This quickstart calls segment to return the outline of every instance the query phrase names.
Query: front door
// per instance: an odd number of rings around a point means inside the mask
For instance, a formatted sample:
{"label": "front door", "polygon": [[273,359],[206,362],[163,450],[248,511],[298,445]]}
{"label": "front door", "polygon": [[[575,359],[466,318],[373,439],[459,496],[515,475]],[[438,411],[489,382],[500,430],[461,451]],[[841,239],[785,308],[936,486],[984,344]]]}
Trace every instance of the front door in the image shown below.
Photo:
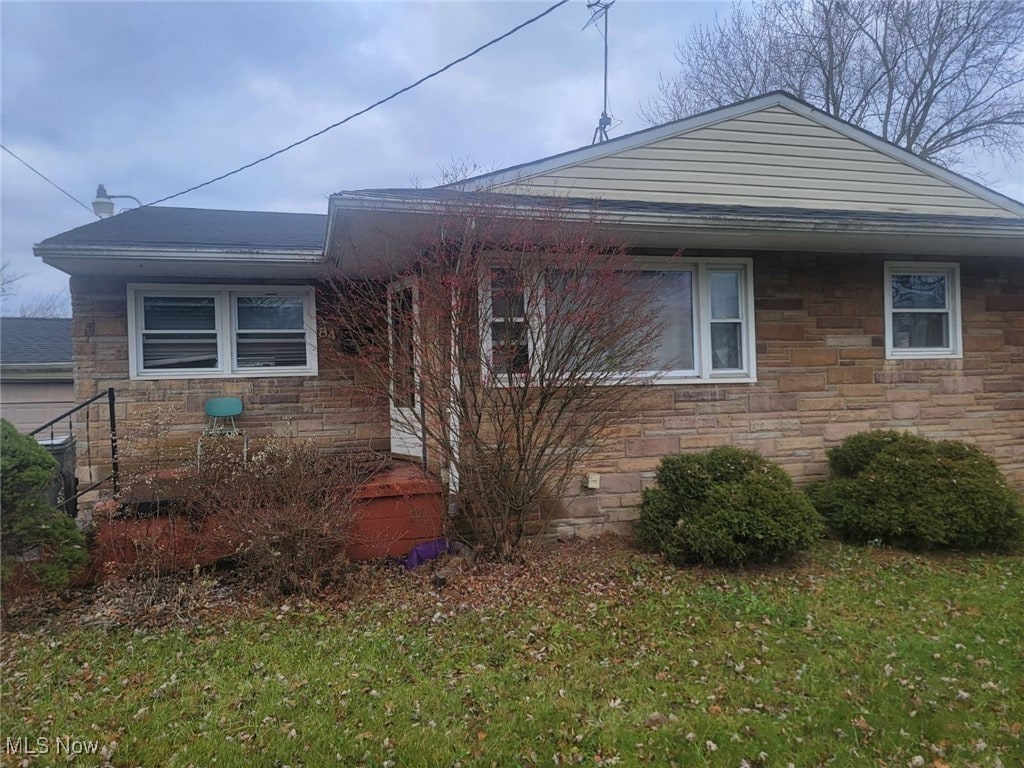
{"label": "front door", "polygon": [[420,422],[419,382],[417,369],[418,311],[418,289],[412,278],[390,284],[388,291],[388,320],[391,374],[390,378],[389,405],[391,440],[391,453],[398,455],[422,459],[424,444]]}

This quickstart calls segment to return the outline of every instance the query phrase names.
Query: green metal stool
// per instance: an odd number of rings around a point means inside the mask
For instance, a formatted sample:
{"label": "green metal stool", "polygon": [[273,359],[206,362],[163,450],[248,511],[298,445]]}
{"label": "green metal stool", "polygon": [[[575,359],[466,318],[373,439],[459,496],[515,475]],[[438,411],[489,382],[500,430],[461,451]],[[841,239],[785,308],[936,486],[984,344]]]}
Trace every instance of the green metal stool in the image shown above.
{"label": "green metal stool", "polygon": [[205,401],[205,413],[209,420],[206,428],[202,431],[197,448],[197,465],[201,465],[203,439],[209,437],[242,437],[243,443],[243,462],[247,461],[248,445],[248,436],[238,428],[234,419],[243,412],[243,404],[241,399],[236,397],[216,397]]}

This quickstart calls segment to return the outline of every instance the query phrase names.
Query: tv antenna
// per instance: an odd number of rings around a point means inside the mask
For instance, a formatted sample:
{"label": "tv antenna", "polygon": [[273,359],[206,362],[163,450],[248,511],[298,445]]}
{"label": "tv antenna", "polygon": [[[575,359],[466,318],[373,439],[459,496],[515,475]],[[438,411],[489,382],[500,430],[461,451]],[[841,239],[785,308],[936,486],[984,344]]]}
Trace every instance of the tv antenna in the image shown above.
{"label": "tv antenna", "polygon": [[603,109],[593,136],[592,145],[609,140],[607,129],[611,126],[612,120],[608,113],[608,11],[616,0],[588,0],[586,8],[592,12],[591,17],[583,28],[584,30],[591,25],[597,26],[597,20],[603,16],[604,29],[602,35],[604,43],[604,86]]}

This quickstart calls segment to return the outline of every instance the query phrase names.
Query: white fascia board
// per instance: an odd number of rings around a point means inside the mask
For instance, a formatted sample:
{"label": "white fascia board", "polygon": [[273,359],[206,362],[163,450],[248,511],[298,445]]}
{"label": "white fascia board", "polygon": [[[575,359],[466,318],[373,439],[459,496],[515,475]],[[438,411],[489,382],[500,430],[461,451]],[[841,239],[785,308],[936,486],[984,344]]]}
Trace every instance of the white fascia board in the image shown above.
{"label": "white fascia board", "polygon": [[602,220],[597,226],[634,245],[645,246],[715,249],[826,251],[841,253],[878,253],[956,257],[973,257],[990,256],[1024,259],[1024,229],[994,226],[982,228],[962,226],[932,227],[918,223],[846,221],[841,222],[778,220],[741,220],[714,218],[678,218],[649,216],[645,217],[623,217],[617,221]]}
{"label": "white fascia board", "polygon": [[208,260],[212,258],[242,260],[250,260],[256,256],[263,261],[278,261],[290,263],[321,260],[324,252],[319,249],[303,249],[283,250],[252,248],[218,249],[189,248],[185,247],[163,248],[120,247],[113,249],[107,246],[36,246],[34,250],[37,256],[44,258],[57,256],[68,258],[120,258],[135,259],[140,258],[169,261]]}
{"label": "white fascia board", "polygon": [[[562,208],[557,211],[568,219],[593,222],[597,226],[637,226],[645,228],[764,231],[863,232],[929,235],[943,234],[976,237],[993,237],[1018,239],[1024,257],[1024,228],[1014,219],[990,217],[983,223],[973,224],[955,220],[946,223],[938,214],[922,222],[919,216],[908,216],[909,221],[899,221],[899,214],[891,214],[882,220],[868,212],[863,215],[846,215],[838,218],[747,214],[706,215],[698,212],[671,213],[659,211],[615,210],[613,200],[601,201],[602,208]],[[396,194],[363,196],[352,193],[332,196],[331,201],[332,216],[337,210],[419,215],[425,216],[448,211],[462,203],[405,197]],[[526,203],[517,204],[511,195],[497,203],[480,202],[483,209],[550,213],[553,208]],[[465,204],[467,213],[472,211],[474,203],[470,201]]]}
{"label": "white fascia board", "polygon": [[[602,225],[612,223],[624,226],[642,226],[646,228],[731,230],[758,231],[777,231],[839,233],[894,233],[910,235],[955,235],[977,237],[999,237],[1017,239],[1024,255],[1024,229],[1011,220],[993,218],[991,224],[974,226],[960,222],[945,223],[941,221],[928,222],[888,220],[880,221],[871,217],[844,217],[840,219],[762,216],[703,216],[698,214],[680,215],[629,211],[594,216],[595,223]],[[1009,222],[1009,226],[1000,226],[1001,221]]]}
{"label": "white fascia board", "polygon": [[102,274],[107,275],[120,273],[202,277],[213,276],[235,268],[244,267],[257,278],[261,270],[266,270],[268,277],[279,276],[283,273],[293,273],[297,276],[314,275],[324,266],[324,251],[317,249],[273,250],[269,249],[134,248],[128,247],[111,248],[96,246],[35,246],[35,255],[51,266],[72,275]]}
{"label": "white fascia board", "polygon": [[743,230],[732,228],[649,229],[631,228],[614,231],[620,239],[636,247],[672,248],[680,251],[701,250],[738,250],[756,252],[778,251],[900,255],[908,257],[978,258],[985,257],[1017,258],[1020,253],[1020,241],[1001,241],[944,235],[921,236],[886,233],[773,230]]}
{"label": "white fascia board", "polygon": [[468,196],[465,200],[436,198],[402,195],[401,191],[391,192],[374,192],[364,193],[355,191],[335,193],[329,198],[329,221],[335,222],[337,213],[353,211],[376,212],[389,212],[428,215],[455,211],[460,212],[474,210],[475,206],[487,211],[550,211],[551,207],[542,207],[518,200],[514,194],[498,193],[501,199],[487,199],[475,200]]}

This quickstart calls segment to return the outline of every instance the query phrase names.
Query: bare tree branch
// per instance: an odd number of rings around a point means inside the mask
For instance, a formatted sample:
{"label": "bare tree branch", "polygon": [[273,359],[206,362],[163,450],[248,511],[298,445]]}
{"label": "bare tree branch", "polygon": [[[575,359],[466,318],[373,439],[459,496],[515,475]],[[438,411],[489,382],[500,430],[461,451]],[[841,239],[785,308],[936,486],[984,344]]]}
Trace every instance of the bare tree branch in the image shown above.
{"label": "bare tree branch", "polygon": [[[611,428],[624,420],[631,404],[648,390],[640,385],[656,378],[654,355],[661,329],[650,289],[631,270],[634,259],[589,225],[557,210],[525,214],[482,202],[456,205],[440,213],[433,207],[431,232],[409,251],[418,255],[415,263],[379,262],[372,271],[375,279],[340,277],[324,288],[318,303],[329,324],[351,341],[344,346],[364,378],[368,398],[390,392],[391,400],[407,406],[391,410],[400,427],[422,435],[438,469],[458,476],[457,520],[483,549],[498,558],[511,558],[524,535],[541,528],[589,453],[602,444]],[[396,286],[415,284],[415,304],[396,296]]]}
{"label": "bare tree branch", "polygon": [[26,318],[69,318],[71,314],[71,306],[70,295],[67,288],[47,294],[37,295],[27,302],[22,303],[19,310],[19,316]]}
{"label": "bare tree branch", "polygon": [[13,272],[10,263],[4,261],[0,261],[0,298],[5,298],[14,295],[16,286],[26,275]]}
{"label": "bare tree branch", "polygon": [[695,28],[676,51],[681,70],[671,79],[660,79],[658,94],[640,112],[651,123],[665,122],[773,90],[785,90],[821,108],[829,114],[862,127],[926,159],[951,167],[959,164],[964,151],[1002,152],[1012,157],[1024,157],[1024,3],[1011,0],[793,0],[766,0],[756,4],[736,2],[729,17]]}

